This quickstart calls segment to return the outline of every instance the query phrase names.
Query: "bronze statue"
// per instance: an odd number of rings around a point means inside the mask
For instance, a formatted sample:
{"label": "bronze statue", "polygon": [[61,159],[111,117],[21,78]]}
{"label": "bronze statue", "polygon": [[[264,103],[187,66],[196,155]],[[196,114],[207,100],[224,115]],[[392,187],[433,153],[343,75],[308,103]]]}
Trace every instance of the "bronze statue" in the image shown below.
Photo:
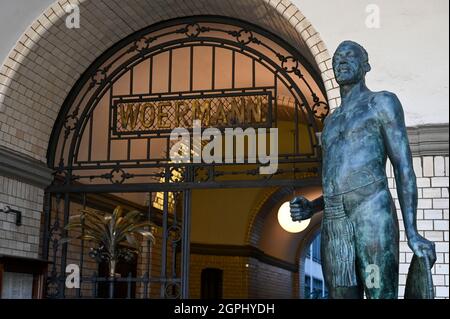
{"label": "bronze statue", "polygon": [[371,70],[366,50],[360,45],[351,41],[344,41],[337,49],[333,57],[333,67],[336,79],[340,86],[342,104],[325,121],[321,138],[323,155],[322,176],[323,196],[313,201],[309,201],[303,197],[297,197],[291,201],[291,215],[294,222],[309,218],[314,214],[323,210],[321,250],[323,271],[330,298],[362,298],[365,292],[367,298],[398,298],[399,232],[396,210],[388,186],[385,168],[388,157],[393,165],[398,196],[409,246],[417,257],[427,260],[430,268],[436,260],[434,244],[419,235],[416,225],[417,194],[416,181],[404,118],[402,106],[395,94],[386,91],[374,92],[365,87],[365,74]]}

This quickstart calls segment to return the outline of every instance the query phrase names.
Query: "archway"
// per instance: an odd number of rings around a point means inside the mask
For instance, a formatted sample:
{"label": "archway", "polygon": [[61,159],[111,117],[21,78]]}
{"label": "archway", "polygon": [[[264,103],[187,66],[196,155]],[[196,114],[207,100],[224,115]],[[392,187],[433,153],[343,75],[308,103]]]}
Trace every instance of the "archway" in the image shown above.
{"label": "archway", "polygon": [[[276,36],[254,25],[230,18],[197,16],[163,22],[144,29],[124,40],[103,54],[84,74],[67,98],[54,127],[48,153],[48,166],[54,170],[54,182],[47,190],[44,256],[52,259],[48,290],[49,297],[74,296],[64,286],[64,269],[68,263],[77,263],[83,272],[82,285],[74,297],[91,295],[99,283],[108,280],[97,275],[83,240],[76,244],[60,243],[61,238],[74,235],[64,227],[79,208],[96,208],[106,195],[110,203],[121,203],[147,213],[145,217],[156,225],[160,247],[145,245],[146,257],[139,257],[134,270],[126,274],[129,287],[133,282],[133,295],[168,298],[187,297],[189,288],[190,224],[193,189],[266,187],[284,185],[303,185],[316,176],[320,165],[320,154],[316,137],[329,110],[321,86],[308,62],[293,48]],[[278,169],[267,176],[258,174],[264,163],[255,163],[247,150],[242,161],[223,162],[222,152],[218,162],[173,162],[169,154],[174,142],[170,134],[173,129],[183,125],[188,132],[195,133],[195,120],[199,121],[203,128],[214,128],[219,133],[229,127],[255,129],[277,128],[281,137],[269,137],[279,140]],[[189,150],[189,155],[203,150],[194,147]],[[107,206],[102,206],[98,214],[102,213]],[[203,141],[210,142],[210,135]]]}
{"label": "archway", "polygon": [[[202,5],[198,2],[190,6],[179,0],[169,1],[170,5],[138,0],[129,3],[126,8],[107,1],[79,1],[82,14],[82,30],[72,30],[65,27],[64,0],[56,2],[29,27],[3,64],[0,98],[2,103],[0,120],[6,128],[1,144],[34,160],[33,167],[47,181],[51,173],[42,163],[47,155],[48,164],[58,176],[45,197],[45,215],[43,219],[42,257],[60,260],[50,274],[50,283],[61,288],[65,264],[74,252],[56,242],[72,211],[66,203],[72,203],[71,207],[90,207],[105,211],[112,209],[111,203],[118,203],[129,209],[148,210],[148,215],[152,213],[151,205],[136,205],[134,196],[143,197],[139,183],[128,183],[128,178],[137,180],[152,176],[155,185],[145,187],[147,202],[160,200],[158,226],[164,228],[164,223],[179,244],[185,248],[189,241],[182,243],[177,240],[190,221],[179,219],[175,225],[169,211],[175,210],[184,215],[189,205],[189,193],[193,186],[201,188],[210,187],[208,183],[195,184],[186,180],[173,183],[175,170],[166,168],[164,173],[153,171],[144,176],[125,170],[123,164],[93,169],[94,174],[74,174],[75,170],[86,164],[99,165],[101,161],[94,162],[79,160],[78,155],[90,157],[98,148],[87,150],[81,145],[90,137],[81,138],[83,130],[92,131],[89,111],[79,114],[71,107],[88,89],[81,93],[86,78],[92,79],[93,87],[102,86],[108,71],[99,69],[108,48],[116,42],[115,48],[123,47],[151,29],[139,30],[149,25],[162,27],[170,25],[172,18],[201,15],[254,21],[255,25],[249,25],[251,30],[280,46],[286,52],[268,58],[249,49],[258,42],[248,43],[246,39],[254,39],[251,33],[236,30],[231,34],[235,55],[246,55],[256,66],[263,62],[281,75],[280,82],[292,98],[280,101],[291,107],[273,108],[283,112],[266,122],[267,126],[276,125],[276,118],[293,116],[296,120],[290,124],[295,131],[289,139],[297,140],[280,159],[284,160],[278,178],[270,178],[263,182],[251,179],[238,187],[275,187],[288,184],[303,185],[309,181],[296,179],[308,176],[314,178],[319,158],[315,133],[320,131],[321,119],[328,111],[325,94],[331,95],[330,106],[334,105],[335,89],[333,85],[328,53],[318,34],[297,8],[288,1],[275,1],[252,0],[226,5],[221,1],[209,1]],[[60,140],[71,140],[68,151],[55,160],[59,135],[71,135]],[[179,290],[174,295],[187,295],[187,286],[181,287],[181,278],[172,279],[171,291]],[[275,91],[266,88],[261,93],[275,104],[281,104]],[[134,194],[131,201],[118,195],[123,189],[120,184],[127,184],[127,194]],[[233,183],[224,179],[214,187],[233,187]],[[133,43],[142,54],[148,43]],[[308,79],[301,90],[298,82]],[[223,49],[223,43],[216,42],[216,48]],[[167,290],[161,289],[158,295],[165,296]],[[60,289],[53,295],[64,297]],[[98,181],[103,180],[112,185],[102,185]],[[183,264],[177,259],[176,268]],[[184,277],[189,269],[183,267]],[[301,163],[297,166],[295,161],[301,158]],[[117,21],[110,25],[104,21]],[[130,150],[134,142],[128,142]],[[152,163],[156,169],[160,163]],[[141,165],[141,159],[134,164]],[[170,48],[166,52],[175,52]],[[223,171],[216,175],[223,176]],[[71,138],[78,135],[80,139]]]}
{"label": "archway", "polygon": [[[101,0],[88,0],[78,1],[82,16],[81,29],[68,29],[65,25],[66,14],[64,10],[67,0],[58,0],[30,25],[3,63],[1,70],[0,100],[2,104],[0,120],[5,127],[1,142],[5,147],[38,160],[44,163],[53,124],[66,97],[80,76],[99,56],[115,43],[135,32],[149,25],[172,18],[196,15],[221,15],[251,21],[284,39],[302,53],[318,71],[326,88],[330,107],[334,108],[339,95],[338,90],[333,82],[334,77],[331,67],[331,61],[325,45],[317,32],[297,7],[287,0],[270,1],[266,0],[253,0],[234,2],[225,2],[221,0],[198,1],[188,4],[180,0],[160,1],[133,0],[125,6],[121,3]],[[41,170],[45,174],[49,174],[43,166]]]}

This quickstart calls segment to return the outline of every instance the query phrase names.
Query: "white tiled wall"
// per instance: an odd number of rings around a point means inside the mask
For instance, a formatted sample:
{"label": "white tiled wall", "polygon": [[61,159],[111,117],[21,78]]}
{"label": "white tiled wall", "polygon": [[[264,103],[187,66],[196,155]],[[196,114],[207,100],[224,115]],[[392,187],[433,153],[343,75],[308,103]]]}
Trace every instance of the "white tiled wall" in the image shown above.
{"label": "white tiled wall", "polygon": [[0,208],[4,209],[7,206],[22,212],[22,226],[16,226],[15,222],[16,218],[15,214],[10,214],[0,213],[0,254],[11,255],[32,258],[38,258],[40,223],[41,214],[43,206],[43,190],[38,188],[15,180],[0,176]]}
{"label": "white tiled wall", "polygon": [[[414,169],[417,177],[418,193],[417,227],[421,235],[435,242],[436,246],[437,260],[435,265],[432,270],[436,298],[449,298],[449,197],[448,193],[449,183],[449,157],[436,156],[413,157]],[[402,217],[396,191],[392,168],[388,163],[387,172],[392,195],[395,199],[401,231],[400,238],[400,284],[399,295],[403,296],[409,264],[413,254],[407,244],[405,236]]]}

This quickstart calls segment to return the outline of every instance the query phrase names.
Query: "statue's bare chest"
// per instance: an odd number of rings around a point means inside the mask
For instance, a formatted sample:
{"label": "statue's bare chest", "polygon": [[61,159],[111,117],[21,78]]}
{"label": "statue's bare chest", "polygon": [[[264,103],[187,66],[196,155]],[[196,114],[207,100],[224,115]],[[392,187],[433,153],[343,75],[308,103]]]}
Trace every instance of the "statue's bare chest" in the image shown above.
{"label": "statue's bare chest", "polygon": [[347,149],[353,147],[358,148],[364,146],[363,144],[372,139],[378,140],[380,138],[379,125],[376,112],[369,104],[367,100],[365,100],[349,108],[338,108],[326,121],[322,136],[322,145],[325,150],[332,148],[334,152],[336,149],[343,148]]}

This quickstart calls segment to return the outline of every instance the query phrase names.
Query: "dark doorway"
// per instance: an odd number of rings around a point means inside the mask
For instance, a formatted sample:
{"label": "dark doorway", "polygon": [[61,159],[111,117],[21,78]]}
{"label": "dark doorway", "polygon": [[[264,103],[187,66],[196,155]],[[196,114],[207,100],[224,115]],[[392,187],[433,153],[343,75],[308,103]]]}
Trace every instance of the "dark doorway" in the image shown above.
{"label": "dark doorway", "polygon": [[214,268],[206,268],[202,270],[201,277],[201,299],[222,299],[223,285],[223,270]]}

